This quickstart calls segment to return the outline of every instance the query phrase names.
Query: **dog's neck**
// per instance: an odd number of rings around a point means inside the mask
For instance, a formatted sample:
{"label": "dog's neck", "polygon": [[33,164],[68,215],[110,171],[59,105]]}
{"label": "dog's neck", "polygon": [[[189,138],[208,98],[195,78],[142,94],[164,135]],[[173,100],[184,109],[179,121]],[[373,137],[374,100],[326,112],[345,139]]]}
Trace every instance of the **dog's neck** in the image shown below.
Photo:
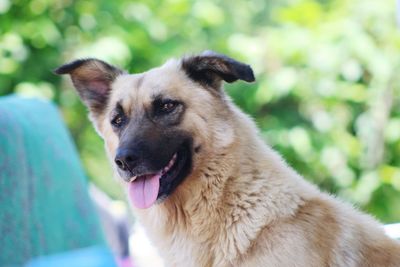
{"label": "dog's neck", "polygon": [[[200,251],[199,258],[206,254],[215,266],[227,260],[233,260],[241,255],[245,254],[261,231],[278,218],[284,219],[295,214],[298,206],[302,204],[307,191],[314,191],[311,187],[291,169],[284,162],[279,155],[263,143],[259,137],[254,124],[248,117],[239,111],[234,111],[241,113],[236,116],[241,127],[237,127],[241,132],[235,134],[240,137],[236,143],[228,149],[219,151],[218,154],[209,155],[205,169],[194,173],[195,177],[189,177],[190,186],[182,186],[185,190],[171,196],[165,201],[149,210],[139,212],[145,225],[151,228],[150,233],[156,238],[161,236],[173,239],[180,236],[205,247],[211,242],[222,250],[214,255],[224,256],[219,259]],[[244,225],[252,225],[252,227],[240,227]],[[163,239],[159,242],[168,242]]]}

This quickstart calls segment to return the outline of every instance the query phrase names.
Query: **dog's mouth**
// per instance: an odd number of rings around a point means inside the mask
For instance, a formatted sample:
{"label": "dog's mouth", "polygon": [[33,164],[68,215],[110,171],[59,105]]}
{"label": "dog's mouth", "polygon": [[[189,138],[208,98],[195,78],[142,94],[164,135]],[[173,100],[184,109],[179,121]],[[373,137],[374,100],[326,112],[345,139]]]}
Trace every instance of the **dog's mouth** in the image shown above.
{"label": "dog's mouth", "polygon": [[129,186],[129,194],[134,206],[141,209],[145,209],[151,207],[156,201],[160,202],[170,195],[182,181],[186,178],[190,171],[191,167],[191,159],[190,146],[187,144],[183,144],[173,155],[169,162],[162,169],[155,173],[135,176],[130,179]]}

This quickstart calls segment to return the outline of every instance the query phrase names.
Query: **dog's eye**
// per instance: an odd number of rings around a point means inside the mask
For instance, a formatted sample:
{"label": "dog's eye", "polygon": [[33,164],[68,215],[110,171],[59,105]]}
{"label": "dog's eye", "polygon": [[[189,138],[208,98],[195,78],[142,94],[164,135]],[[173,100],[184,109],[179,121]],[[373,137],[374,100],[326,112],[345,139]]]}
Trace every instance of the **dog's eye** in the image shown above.
{"label": "dog's eye", "polygon": [[113,126],[117,128],[119,128],[123,125],[124,121],[124,116],[121,114],[117,114],[111,121],[112,126]]}
{"label": "dog's eye", "polygon": [[166,100],[164,101],[156,101],[159,103],[155,103],[156,112],[159,114],[165,114],[170,113],[176,109],[176,108],[179,104],[179,102],[174,100]]}
{"label": "dog's eye", "polygon": [[170,112],[176,107],[177,103],[171,102],[165,102],[167,103],[163,103],[162,107],[162,111],[165,112]]}

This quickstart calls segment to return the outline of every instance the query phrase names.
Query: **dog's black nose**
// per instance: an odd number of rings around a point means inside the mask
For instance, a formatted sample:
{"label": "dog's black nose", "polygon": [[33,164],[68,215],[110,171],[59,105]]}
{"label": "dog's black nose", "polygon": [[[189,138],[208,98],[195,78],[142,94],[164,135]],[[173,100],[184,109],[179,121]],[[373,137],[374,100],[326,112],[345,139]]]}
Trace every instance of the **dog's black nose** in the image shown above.
{"label": "dog's black nose", "polygon": [[117,153],[115,158],[115,162],[116,164],[120,169],[125,171],[128,170],[132,171],[136,166],[138,162],[139,158],[139,156],[137,152],[133,149],[125,148],[121,148],[117,150]]}

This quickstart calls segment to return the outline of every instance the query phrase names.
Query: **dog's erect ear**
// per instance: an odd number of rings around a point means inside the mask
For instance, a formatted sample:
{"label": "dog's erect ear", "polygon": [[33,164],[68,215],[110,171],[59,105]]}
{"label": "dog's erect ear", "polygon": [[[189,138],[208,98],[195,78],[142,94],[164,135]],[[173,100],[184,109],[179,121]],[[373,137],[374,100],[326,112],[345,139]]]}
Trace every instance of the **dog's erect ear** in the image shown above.
{"label": "dog's erect ear", "polygon": [[255,79],[252,68],[250,66],[223,55],[217,53],[212,51],[206,51],[199,55],[187,57],[182,59],[182,68],[190,78],[199,83],[208,86],[219,88],[222,80],[231,83],[240,79],[249,82],[255,81]]}
{"label": "dog's erect ear", "polygon": [[64,74],[70,74],[73,83],[83,101],[94,115],[101,113],[107,103],[109,94],[111,89],[111,85],[117,76],[123,74],[123,71],[100,60],[96,59],[81,59],[61,66],[53,71],[58,75]]}

